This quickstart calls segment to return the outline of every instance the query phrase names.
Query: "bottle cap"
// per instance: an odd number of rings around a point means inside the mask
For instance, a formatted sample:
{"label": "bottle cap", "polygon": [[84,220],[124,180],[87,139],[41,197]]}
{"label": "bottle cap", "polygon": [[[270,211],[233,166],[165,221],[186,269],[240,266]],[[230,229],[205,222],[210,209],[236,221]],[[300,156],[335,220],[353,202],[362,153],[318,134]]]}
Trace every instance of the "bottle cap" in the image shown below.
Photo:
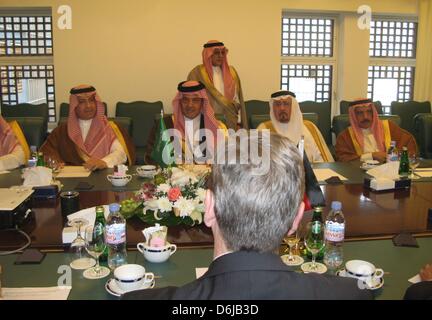
{"label": "bottle cap", "polygon": [[110,212],[114,212],[119,211],[120,207],[121,206],[117,203],[113,203],[109,205],[109,208]]}
{"label": "bottle cap", "polygon": [[332,209],[337,211],[341,210],[342,206],[342,205],[340,201],[333,201],[331,205],[331,207]]}

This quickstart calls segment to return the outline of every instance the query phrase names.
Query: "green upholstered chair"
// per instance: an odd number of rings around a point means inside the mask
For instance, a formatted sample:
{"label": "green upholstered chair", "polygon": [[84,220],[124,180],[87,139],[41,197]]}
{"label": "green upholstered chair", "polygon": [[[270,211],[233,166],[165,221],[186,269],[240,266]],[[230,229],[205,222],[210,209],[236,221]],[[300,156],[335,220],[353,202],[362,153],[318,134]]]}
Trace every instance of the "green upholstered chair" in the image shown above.
{"label": "green upholstered chair", "polygon": [[252,115],[269,115],[269,103],[268,101],[256,100],[247,100],[249,101],[245,101],[245,103],[246,115],[249,126],[249,128],[253,128],[252,125]]}
{"label": "green upholstered chair", "polygon": [[40,117],[44,119],[43,129],[46,135],[48,127],[48,117],[49,119],[48,110],[48,105],[45,103],[35,105],[26,103],[22,103],[20,104],[12,105],[8,105],[4,104],[1,108],[1,113],[3,117]]}
{"label": "green upholstered chair", "polygon": [[147,140],[150,132],[154,124],[155,116],[160,115],[160,111],[163,109],[163,105],[161,101],[153,102],[137,101],[128,103],[122,102],[118,102],[116,106],[116,117],[128,117],[132,119],[132,139],[136,148],[136,164],[144,164],[144,159]]}
{"label": "green upholstered chair", "polygon": [[[343,100],[340,103],[340,114],[348,114],[349,104],[353,101],[349,101]],[[374,101],[374,104],[377,110],[378,114],[383,114],[383,109],[382,105],[380,101]]]}
{"label": "green upholstered chair", "polygon": [[[335,133],[336,137],[344,130],[348,127],[350,126],[349,118],[349,114],[341,114],[343,115],[338,115],[333,118],[332,127],[332,131]],[[399,116],[395,115],[379,115],[379,119],[384,120],[390,120],[397,124],[399,126],[401,122],[401,120]]]}
{"label": "green upholstered chair", "polygon": [[[270,115],[268,114],[261,114],[263,115],[257,114],[253,114],[255,115],[251,115],[251,129],[255,129],[263,122],[269,121],[270,119]],[[316,125],[318,126],[319,120],[318,115],[315,113],[303,113],[303,118],[304,120],[308,120],[312,122]]]}
{"label": "green upholstered chair", "polygon": [[416,131],[418,139],[417,141],[420,153],[420,156],[425,158],[432,159],[432,113],[419,113],[414,118],[414,130]]}
{"label": "green upholstered chair", "polygon": [[215,114],[215,118],[219,121],[221,121],[226,127],[226,119],[224,114]]}
{"label": "green upholstered chair", "polygon": [[36,146],[38,149],[42,145],[45,140],[46,135],[45,124],[45,119],[42,117],[5,117],[5,120],[8,122],[15,120],[17,121],[21,128],[29,146]]}
{"label": "green upholstered chair", "polygon": [[[69,113],[69,103],[64,103],[64,102],[60,104],[60,108],[59,119],[61,118],[68,117]],[[104,101],[103,103],[105,107],[105,115],[107,115],[107,105]]]}
{"label": "green upholstered chair", "polygon": [[419,137],[416,132],[414,126],[414,118],[416,114],[423,113],[431,113],[431,105],[429,101],[424,102],[408,101],[403,103],[394,101],[391,104],[391,114],[399,115],[401,119],[401,123],[400,127],[404,129],[413,134],[418,143]]}
{"label": "green upholstered chair", "polygon": [[302,113],[316,113],[318,116],[318,122],[317,126],[322,134],[324,139],[328,145],[332,145],[331,126],[331,105],[329,101],[320,102],[308,101],[304,101],[299,103],[300,108]]}

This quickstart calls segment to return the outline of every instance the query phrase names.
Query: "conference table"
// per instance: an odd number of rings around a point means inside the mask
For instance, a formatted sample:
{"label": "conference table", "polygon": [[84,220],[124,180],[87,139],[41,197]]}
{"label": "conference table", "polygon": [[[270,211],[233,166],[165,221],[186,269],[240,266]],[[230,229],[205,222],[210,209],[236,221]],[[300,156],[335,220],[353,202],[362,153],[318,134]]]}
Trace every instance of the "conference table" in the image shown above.
{"label": "conference table", "polygon": [[[344,246],[344,260],[357,259],[367,260],[386,271],[384,286],[375,292],[377,299],[400,299],[409,285],[408,278],[414,276],[423,265],[432,260],[432,178],[423,178],[413,181],[409,189],[380,192],[371,191],[362,184],[368,176],[357,161],[350,163],[329,163],[313,164],[314,169],[330,169],[346,178],[343,183],[331,184],[320,181],[320,186],[327,202],[323,212],[325,217],[329,209],[331,201],[337,200],[342,202],[346,223],[346,242]],[[13,265],[17,255],[0,256],[0,263],[3,267],[3,287],[56,286],[59,275],[57,271],[59,266],[68,264],[67,244],[63,244],[61,234],[66,220],[61,213],[59,197],[51,200],[33,201],[33,212],[21,227],[30,237],[32,241],[31,247],[48,253],[41,265]],[[192,227],[179,226],[169,227],[168,241],[179,246],[177,251],[166,263],[156,264],[145,261],[141,253],[136,250],[136,244],[145,240],[141,231],[148,226],[137,218],[131,218],[127,225],[128,262],[142,264],[146,269],[158,275],[155,287],[162,287],[168,285],[182,285],[196,278],[195,267],[208,267],[212,259],[213,238],[210,230],[204,224]],[[88,178],[74,178],[60,179],[63,186],[62,191],[73,190],[79,191],[81,209],[129,199],[145,180],[135,174],[135,167],[131,167],[129,173],[133,174],[132,180],[124,187],[113,187],[105,177],[113,171],[109,169],[93,172]],[[103,299],[116,298],[107,293],[104,286],[107,279],[95,280],[83,279],[82,272],[73,270],[72,289],[68,299]],[[20,246],[24,240],[12,231],[0,231],[0,251],[9,250]],[[402,232],[408,232],[415,236],[419,244],[418,248],[394,246],[391,237]],[[0,188],[22,184],[21,171],[15,170],[7,174],[0,175]],[[76,189],[83,180],[93,186],[91,190],[82,190]],[[306,212],[304,222],[310,219],[312,212]],[[432,162],[425,161],[421,166],[432,167]],[[285,247],[281,245],[280,253],[283,254]]]}

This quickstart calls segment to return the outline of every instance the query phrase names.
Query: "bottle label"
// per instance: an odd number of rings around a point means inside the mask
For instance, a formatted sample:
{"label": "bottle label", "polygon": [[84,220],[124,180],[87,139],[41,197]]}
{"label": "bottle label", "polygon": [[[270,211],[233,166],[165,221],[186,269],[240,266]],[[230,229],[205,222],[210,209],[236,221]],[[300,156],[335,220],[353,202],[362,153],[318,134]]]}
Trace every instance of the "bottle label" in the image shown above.
{"label": "bottle label", "polygon": [[345,223],[340,223],[331,221],[327,221],[326,223],[325,234],[325,239],[329,241],[336,242],[340,242],[344,240],[345,228]]}
{"label": "bottle label", "polygon": [[121,244],[126,242],[126,225],[125,223],[121,223],[119,224],[115,224],[107,226],[106,227],[106,244],[115,245]]}

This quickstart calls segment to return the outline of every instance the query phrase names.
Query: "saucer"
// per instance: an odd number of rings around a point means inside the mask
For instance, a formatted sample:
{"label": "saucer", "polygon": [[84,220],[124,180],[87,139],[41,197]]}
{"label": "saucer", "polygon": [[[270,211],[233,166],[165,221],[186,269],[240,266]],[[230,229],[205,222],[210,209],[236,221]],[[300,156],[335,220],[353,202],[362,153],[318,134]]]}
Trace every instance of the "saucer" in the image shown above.
{"label": "saucer", "polygon": [[[123,294],[127,292],[118,287],[117,283],[116,283],[115,279],[111,278],[106,282],[105,287],[106,291],[112,295],[119,297]],[[144,283],[142,287],[137,289],[132,290],[134,291],[137,290],[148,289],[153,288],[155,284],[155,280],[153,278],[153,280],[149,286]]]}
{"label": "saucer", "polygon": [[[372,290],[376,290],[381,288],[384,284],[384,279],[382,276],[381,278],[377,278],[377,279],[376,283],[372,287],[367,284],[366,282],[362,281],[363,284],[367,289]],[[346,273],[345,269],[341,269],[343,270],[338,270],[336,273],[337,276],[346,277]]]}
{"label": "saucer", "polygon": [[288,260],[288,254],[281,256],[282,261],[287,265],[290,266],[296,266],[300,265],[304,263],[304,259],[301,257],[297,255],[293,255],[293,260],[291,261]]}

